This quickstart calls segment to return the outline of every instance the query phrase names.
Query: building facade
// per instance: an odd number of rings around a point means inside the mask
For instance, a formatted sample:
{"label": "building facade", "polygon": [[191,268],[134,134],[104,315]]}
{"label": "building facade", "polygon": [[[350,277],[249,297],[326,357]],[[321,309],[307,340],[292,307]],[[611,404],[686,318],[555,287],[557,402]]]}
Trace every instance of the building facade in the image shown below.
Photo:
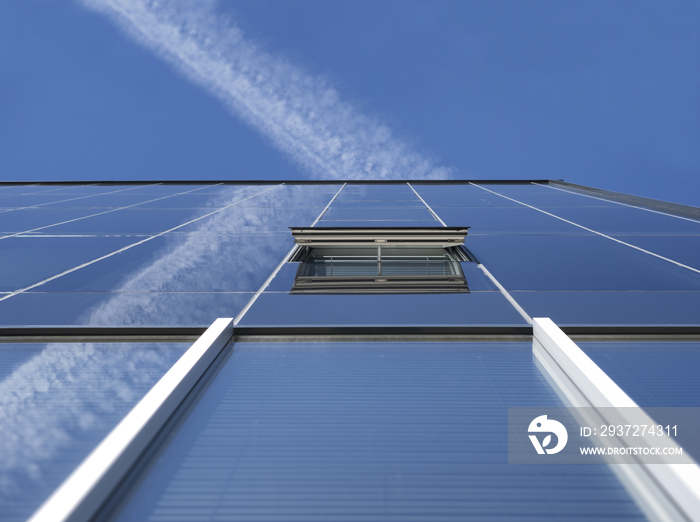
{"label": "building facade", "polygon": [[619,464],[604,460],[590,464],[509,464],[509,408],[624,407],[700,407],[700,209],[546,180],[527,181],[79,183],[0,184],[0,510],[3,520],[332,520],[441,520],[698,519],[700,502],[698,466],[691,460],[675,475],[669,465]]}

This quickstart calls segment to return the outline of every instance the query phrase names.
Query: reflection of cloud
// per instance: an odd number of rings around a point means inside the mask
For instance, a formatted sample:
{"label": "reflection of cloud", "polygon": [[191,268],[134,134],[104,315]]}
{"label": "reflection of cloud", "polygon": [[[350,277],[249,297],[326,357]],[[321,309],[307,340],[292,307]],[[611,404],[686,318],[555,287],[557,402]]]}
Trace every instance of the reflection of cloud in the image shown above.
{"label": "reflection of cloud", "polygon": [[338,92],[323,79],[310,76],[286,61],[266,53],[244,38],[240,30],[212,14],[212,0],[191,0],[184,2],[158,2],[151,0],[78,0],[83,4],[107,15],[138,41],[169,62],[188,78],[219,98],[231,111],[269,139],[274,145],[316,176],[348,179],[443,178],[452,174],[450,169],[435,167],[432,162],[411,149],[407,143],[392,136],[390,129],[375,118],[364,115],[350,103],[340,100]]}
{"label": "reflection of cloud", "polygon": [[0,383],[0,507],[3,517],[25,519],[129,410],[181,355],[185,347],[173,348],[165,345],[109,344],[49,344],[43,351],[15,369],[11,375]]}
{"label": "reflection of cloud", "polygon": [[[181,352],[161,346],[149,349],[135,344],[89,344],[52,344],[18,368],[0,384],[0,508],[4,515],[24,519],[46,498],[87,454],[175,361]],[[112,297],[84,315],[84,323],[93,325],[210,324],[217,318],[219,310],[212,304],[212,294],[200,293],[194,301],[176,293],[160,294],[179,290],[216,291],[224,287],[231,289],[249,288],[254,292],[290,248],[291,238],[287,227],[311,224],[334,193],[304,191],[303,208],[299,208],[301,192],[292,186],[280,186],[259,200],[266,205],[274,203],[280,208],[235,206],[191,224],[186,233],[171,234],[171,241],[156,257],[123,280]],[[249,187],[243,187],[213,198],[212,205],[224,207],[248,195]],[[241,308],[253,294],[242,294]],[[233,317],[238,310],[229,310],[227,315]],[[250,240],[240,240],[246,232]]]}
{"label": "reflection of cloud", "polygon": [[[161,294],[165,292],[254,292],[279,263],[292,245],[288,226],[310,225],[333,195],[326,193],[307,193],[303,202],[308,208],[295,208],[299,203],[299,191],[283,186],[267,194],[266,203],[271,196],[280,208],[235,206],[193,224],[188,233],[173,236],[171,244],[161,251],[156,259],[128,277],[114,291],[119,292],[83,317],[82,323],[103,326],[126,325],[172,325],[211,324],[219,315],[213,295]],[[251,296],[244,296],[236,302],[238,309],[230,309],[226,315],[233,317]],[[255,233],[274,231],[281,233],[260,235]],[[216,204],[224,206],[231,203],[225,200]],[[247,201],[254,203],[257,197]]]}

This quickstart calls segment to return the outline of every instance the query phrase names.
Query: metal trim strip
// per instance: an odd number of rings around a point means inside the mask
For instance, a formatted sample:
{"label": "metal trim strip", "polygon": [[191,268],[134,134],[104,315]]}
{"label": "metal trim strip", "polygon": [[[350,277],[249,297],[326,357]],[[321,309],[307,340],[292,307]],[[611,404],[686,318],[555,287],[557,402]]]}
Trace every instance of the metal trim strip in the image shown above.
{"label": "metal trim strip", "polygon": [[[575,407],[612,408],[639,407],[636,403],[599,367],[549,318],[533,318],[533,354],[569,404]],[[611,467],[650,518],[658,520],[700,520],[700,466],[690,460],[687,464],[650,464],[616,465]],[[603,421],[611,421],[603,415],[599,413]],[[650,417],[647,423],[656,424]]]}
{"label": "metal trim strip", "polygon": [[39,508],[30,518],[28,522],[88,522],[122,479],[210,365],[233,335],[232,318],[222,318],[216,320],[207,330],[103,440]]}

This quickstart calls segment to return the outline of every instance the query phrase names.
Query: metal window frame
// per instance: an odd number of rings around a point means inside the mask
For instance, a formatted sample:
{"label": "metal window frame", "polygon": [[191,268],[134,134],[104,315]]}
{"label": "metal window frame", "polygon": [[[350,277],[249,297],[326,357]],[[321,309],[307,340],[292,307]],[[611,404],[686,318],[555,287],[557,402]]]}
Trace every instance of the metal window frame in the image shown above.
{"label": "metal window frame", "polygon": [[[437,248],[450,252],[450,255],[464,259],[468,259],[466,252],[451,252],[462,247],[470,227],[317,227],[313,228],[299,227],[290,227],[293,236],[298,248],[289,258],[289,262],[298,262],[299,265],[290,294],[392,294],[409,293],[414,294],[437,293],[470,293],[466,278],[458,261],[453,261],[455,274],[447,275],[386,275],[381,273],[381,257],[382,247],[401,248]],[[376,249],[376,256],[378,271],[376,275],[316,276],[305,275],[304,264],[314,248],[327,248],[330,247],[368,249]]]}

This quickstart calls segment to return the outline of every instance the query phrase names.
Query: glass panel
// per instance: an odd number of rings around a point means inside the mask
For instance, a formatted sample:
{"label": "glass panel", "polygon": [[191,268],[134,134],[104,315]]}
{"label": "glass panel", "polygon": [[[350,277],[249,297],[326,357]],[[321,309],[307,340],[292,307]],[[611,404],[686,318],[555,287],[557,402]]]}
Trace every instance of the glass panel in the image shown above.
{"label": "glass panel", "polygon": [[533,362],[530,343],[433,343],[295,343],[289,344],[239,343],[195,408],[156,457],[120,508],[109,507],[110,520],[137,521],[182,517],[191,520],[464,520],[541,520],[545,519],[644,520],[634,503],[607,466],[532,466],[507,464],[507,407],[512,406],[562,406]]}
{"label": "glass panel", "polygon": [[478,194],[463,194],[456,190],[454,193],[438,193],[421,195],[426,202],[435,210],[442,207],[515,207],[522,208],[522,205],[496,195],[483,191]]}
{"label": "glass panel", "polygon": [[[476,263],[470,262],[460,262],[462,271],[465,275],[470,292],[489,291],[497,291],[498,289],[484,273],[477,267]],[[280,292],[287,293],[291,290],[294,279],[297,272],[298,263],[286,263],[280,270],[277,275],[271,282],[265,292]]]}
{"label": "glass panel", "polygon": [[[578,207],[594,208],[593,212],[597,212],[597,207],[617,208],[621,208],[619,204],[601,199],[597,199],[578,194],[569,193],[550,189],[548,193],[518,194],[507,194],[508,196],[521,202],[530,205],[544,209],[565,207],[563,208]],[[557,214],[556,211],[551,213]]]}
{"label": "glass panel", "polygon": [[616,238],[654,253],[700,270],[700,235],[651,236],[627,235],[625,236],[614,236]]}
{"label": "glass panel", "polygon": [[419,276],[442,275],[461,275],[461,270],[458,263],[443,248],[381,248],[381,259],[378,259],[379,252],[377,248],[314,248],[303,263],[300,276],[309,277],[317,277],[332,276],[336,277],[357,276],[401,276],[414,275]]}
{"label": "glass panel", "polygon": [[0,197],[21,194],[29,194],[52,193],[68,189],[64,186],[44,185],[6,185],[0,184]]}
{"label": "glass panel", "polygon": [[140,204],[158,199],[170,195],[166,194],[136,194],[129,191],[126,191],[113,194],[108,194],[88,196],[74,196],[73,199],[66,199],[62,201],[46,205],[47,208],[120,208]]}
{"label": "glass panel", "polygon": [[425,206],[422,208],[389,208],[385,209],[379,208],[364,208],[360,207],[352,208],[337,208],[333,206],[323,215],[322,221],[348,220],[369,221],[429,221],[434,219]]}
{"label": "glass panel", "polygon": [[265,235],[233,236],[207,234],[201,235],[193,233],[189,235],[165,235],[154,239],[114,256],[42,285],[43,292],[255,292],[283,259],[293,246],[293,240],[289,234],[282,236]]}
{"label": "glass panel", "polygon": [[146,209],[134,208],[117,210],[118,213],[107,213],[76,221],[54,226],[46,231],[52,234],[99,234],[103,235],[114,234],[153,234],[160,233],[214,211],[214,209]]}
{"label": "glass panel", "polygon": [[577,343],[598,366],[604,371],[638,404],[643,407],[700,407],[700,379],[698,379],[698,368],[700,368],[700,343],[696,342],[654,342]]}
{"label": "glass panel", "polygon": [[546,194],[551,192],[552,189],[544,185],[540,185],[529,183],[516,184],[486,183],[476,183],[486,189],[509,196],[516,194],[529,194],[542,193]]}
{"label": "glass panel", "polygon": [[28,231],[79,218],[91,215],[102,210],[86,209],[73,209],[38,207],[40,208],[23,209],[0,213],[0,233],[4,233],[9,234]]}
{"label": "glass panel", "polygon": [[21,236],[4,239],[0,242],[0,290],[12,292],[38,282],[84,263],[95,259],[136,242],[134,238],[124,237],[60,237],[62,238]]}
{"label": "glass panel", "polygon": [[661,214],[630,207],[617,206],[609,208],[564,208],[551,211],[554,214],[599,232],[607,234],[638,234],[645,235],[657,233],[685,233],[700,234],[700,222],[678,217]]}
{"label": "glass panel", "polygon": [[389,184],[385,185],[373,184],[350,184],[346,185],[342,192],[344,199],[348,196],[353,195],[361,195],[365,196],[378,195],[390,195],[400,197],[411,196],[407,199],[414,199],[415,195],[408,185],[404,183],[399,184]]}
{"label": "glass panel", "polygon": [[468,207],[463,208],[449,207],[443,207],[438,209],[434,209],[437,215],[449,226],[471,226],[470,234],[572,234],[582,235],[591,233],[580,228],[527,207],[508,208]]}
{"label": "glass panel", "polygon": [[559,326],[574,325],[614,325],[635,326],[674,325],[700,325],[700,292],[582,292],[510,292],[516,301],[522,306],[531,317],[549,317]]}
{"label": "glass panel", "polygon": [[0,326],[172,326],[176,327],[203,326],[208,327],[218,317],[235,317],[250,300],[255,293],[234,292],[229,293],[184,292],[164,293],[112,293],[98,292],[52,293],[26,292],[0,301]]}
{"label": "glass panel", "polygon": [[[477,292],[458,294],[397,294],[365,295],[349,294],[343,295],[295,294],[264,292],[240,321],[241,326],[449,326],[500,325],[525,325],[524,320],[500,292]],[[293,276],[286,288],[292,289]]]}
{"label": "glass panel", "polygon": [[3,520],[26,520],[191,345],[184,343],[79,343],[46,344],[0,344],[0,464],[0,510]]}
{"label": "glass panel", "polygon": [[598,290],[603,291],[700,290],[700,274],[599,236],[529,236],[525,235],[499,236],[470,236],[466,240],[465,245],[508,290]]}
{"label": "glass panel", "polygon": [[433,227],[442,228],[442,224],[438,221],[431,217],[431,221],[408,221],[404,220],[388,221],[366,221],[350,220],[344,221],[338,220],[330,221],[322,220],[317,223],[316,228],[327,227],[346,227],[355,228],[359,226],[396,228],[401,227]]}
{"label": "glass panel", "polygon": [[[141,209],[159,208],[157,209],[180,209],[197,208],[212,209],[220,208],[232,203],[236,199],[226,198],[219,195],[211,194],[189,193],[191,194],[179,194],[152,200],[141,204],[136,208]],[[240,199],[246,196],[240,195]]]}
{"label": "glass panel", "polygon": [[82,207],[91,206],[84,202],[89,200],[94,196],[76,195],[58,193],[19,195],[8,196],[0,198],[0,207],[5,209],[30,207],[39,205],[45,206]]}
{"label": "glass panel", "polygon": [[473,195],[478,196],[488,193],[480,188],[466,183],[452,183],[430,184],[412,183],[413,187],[424,200],[427,196],[443,194]]}
{"label": "glass panel", "polygon": [[354,200],[341,200],[337,199],[332,203],[332,208],[337,209],[355,209],[359,208],[372,209],[389,209],[398,207],[402,208],[421,209],[426,209],[425,204],[418,199],[416,197],[414,201],[402,200],[391,200],[387,199],[383,200],[372,200],[368,199]]}

